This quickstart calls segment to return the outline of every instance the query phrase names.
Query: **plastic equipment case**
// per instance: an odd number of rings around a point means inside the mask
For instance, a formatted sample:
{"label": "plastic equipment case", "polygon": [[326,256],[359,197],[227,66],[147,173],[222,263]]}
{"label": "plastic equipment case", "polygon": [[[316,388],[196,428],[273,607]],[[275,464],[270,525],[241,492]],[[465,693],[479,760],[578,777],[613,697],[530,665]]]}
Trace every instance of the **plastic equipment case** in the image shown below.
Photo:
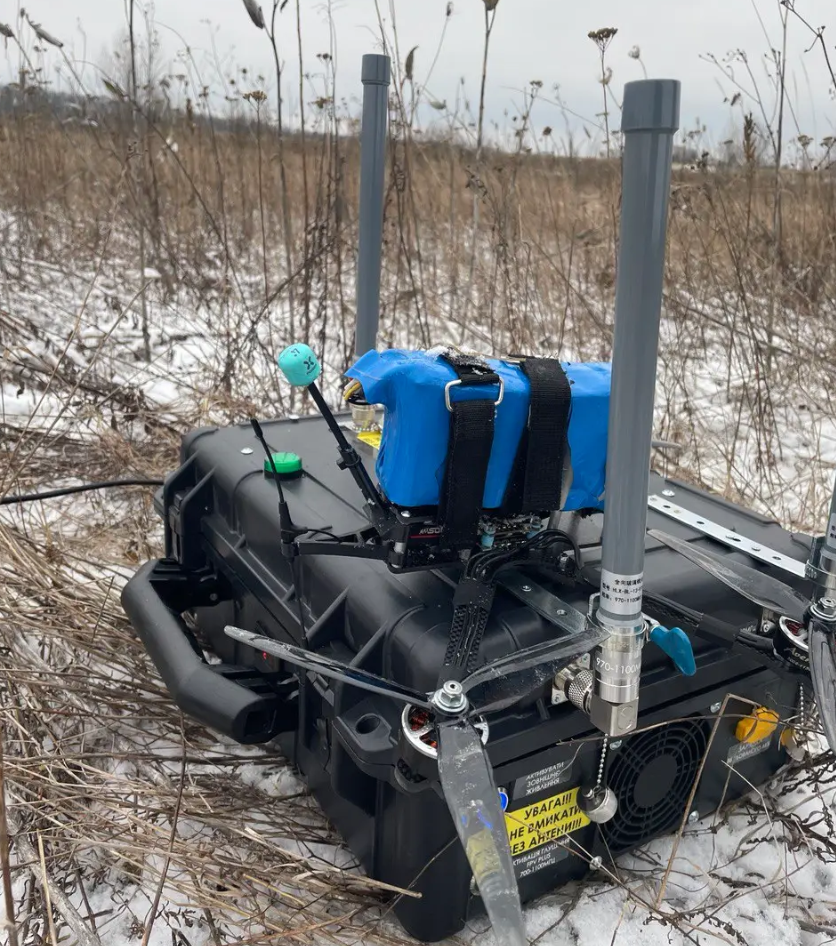
{"label": "plastic equipment case", "polygon": [[[229,622],[293,643],[303,640],[288,562],[281,555],[275,484],[266,475],[249,426],[196,431],[183,441],[180,469],[168,479],[156,502],[165,522],[167,559],[145,565],[126,587],[122,603],[177,702],[195,718],[245,743],[275,738],[305,776],[311,790],[370,875],[422,893],[421,899],[399,898],[394,911],[409,934],[433,942],[456,932],[481,905],[444,801],[420,775],[429,749],[403,737],[400,705],[310,673],[293,674],[222,633]],[[551,686],[542,687],[527,703],[490,720],[489,754],[507,803],[506,820],[522,899],[527,900],[587,872],[591,857],[609,858],[679,826],[721,702],[728,693],[774,709],[796,706],[798,684],[741,655],[694,638],[697,674],[683,678],[659,648],[644,648],[640,726],[607,755],[607,781],[619,797],[619,814],[605,825],[589,824],[574,802],[577,786],[594,778],[603,736],[569,703],[552,705]],[[296,561],[307,646],[426,692],[434,687],[447,643],[456,568],[393,574],[382,561],[304,555]],[[283,482],[288,502],[299,522],[346,536],[368,527],[355,486],[334,462],[334,442],[320,418],[264,424],[271,449],[297,452],[307,473]],[[786,759],[777,731],[756,742],[740,741],[736,723],[753,708],[731,698],[714,737],[691,808],[702,816],[767,779]],[[757,609],[667,548],[648,538],[645,588],[741,627],[758,619]],[[653,474],[650,492],[673,489],[688,508],[801,562],[808,550],[773,522]],[[480,661],[555,636],[557,629],[500,586],[480,653]],[[562,516],[561,527],[575,530],[588,574],[599,568],[602,515]],[[585,595],[551,584],[547,574],[532,573],[532,581],[585,611]],[[692,541],[698,534],[650,509],[648,523]],[[224,661],[219,666],[203,662],[199,643]],[[359,445],[370,471],[374,462],[372,449]],[[536,846],[529,847],[532,823],[538,830]]]}

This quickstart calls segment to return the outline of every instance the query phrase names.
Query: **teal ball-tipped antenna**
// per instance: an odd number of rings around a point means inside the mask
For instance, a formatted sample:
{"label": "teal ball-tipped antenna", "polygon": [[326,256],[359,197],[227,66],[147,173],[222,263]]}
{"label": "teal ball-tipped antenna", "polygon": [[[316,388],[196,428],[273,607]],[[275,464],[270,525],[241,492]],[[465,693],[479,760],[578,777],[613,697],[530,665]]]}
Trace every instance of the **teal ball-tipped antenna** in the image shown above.
{"label": "teal ball-tipped antenna", "polygon": [[321,373],[321,365],[312,349],[307,344],[292,344],[283,350],[277,358],[278,366],[290,384],[299,387],[306,387],[317,380]]}
{"label": "teal ball-tipped antenna", "polygon": [[278,366],[290,384],[297,387],[305,387],[327,424],[336,441],[341,458],[340,464],[343,469],[349,469],[357,484],[370,506],[383,514],[383,501],[355,449],[349,442],[315,382],[321,373],[321,365],[313,351],[307,344],[291,344],[277,358]]}

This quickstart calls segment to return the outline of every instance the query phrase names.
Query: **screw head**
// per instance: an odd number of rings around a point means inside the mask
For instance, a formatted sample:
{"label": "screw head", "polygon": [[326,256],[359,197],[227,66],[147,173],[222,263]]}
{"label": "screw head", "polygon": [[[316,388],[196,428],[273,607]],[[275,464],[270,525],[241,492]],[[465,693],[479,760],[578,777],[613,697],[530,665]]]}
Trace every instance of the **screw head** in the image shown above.
{"label": "screw head", "polygon": [[443,684],[443,689],[446,695],[456,697],[460,696],[463,691],[461,683],[450,679]]}
{"label": "screw head", "polygon": [[590,859],[589,866],[591,870],[597,870],[601,868],[603,862],[601,856],[596,856]]}
{"label": "screw head", "polygon": [[246,447],[241,449],[241,454],[246,455],[250,455],[253,453],[253,449],[249,447]]}
{"label": "screw head", "polygon": [[662,490],[662,495],[668,498],[674,497],[676,494],[674,490],[670,489],[666,489]]}
{"label": "screw head", "polygon": [[411,518],[411,513],[407,510],[402,510],[401,513],[402,518],[408,519]]}
{"label": "screw head", "polygon": [[716,714],[720,712],[722,708],[722,702],[715,702],[709,707],[709,711],[713,714]]}
{"label": "screw head", "polygon": [[690,824],[696,824],[700,819],[700,813],[696,810],[692,810],[688,816],[687,822]]}
{"label": "screw head", "polygon": [[565,616],[568,612],[564,609],[557,609],[555,613],[559,616]]}
{"label": "screw head", "polygon": [[531,590],[531,586],[527,584],[523,584],[525,585],[520,586],[522,591],[525,592],[530,592]]}
{"label": "screw head", "polygon": [[616,750],[620,749],[623,743],[622,739],[617,739],[610,742],[609,745],[609,750]]}

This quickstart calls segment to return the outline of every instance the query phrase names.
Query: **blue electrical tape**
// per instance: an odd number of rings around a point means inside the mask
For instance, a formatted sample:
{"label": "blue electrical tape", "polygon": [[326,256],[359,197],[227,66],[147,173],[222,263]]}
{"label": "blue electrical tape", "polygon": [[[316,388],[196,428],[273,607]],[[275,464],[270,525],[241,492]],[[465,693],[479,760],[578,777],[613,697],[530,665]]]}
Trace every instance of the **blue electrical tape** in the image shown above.
{"label": "blue electrical tape", "polygon": [[[346,374],[361,383],[368,402],[383,405],[385,412],[382,439],[375,468],[382,491],[396,505],[411,507],[438,505],[445,472],[451,418],[445,403],[445,387],[458,376],[448,362],[432,352],[394,349],[364,354]],[[611,368],[609,363],[562,363],[571,386],[572,399],[564,489],[563,510],[602,509],[605,476]],[[493,443],[486,479],[483,508],[492,510],[501,506],[528,415],[530,385],[520,366],[510,361],[485,359],[504,382],[504,395],[497,409]],[[450,400],[499,397],[499,385],[470,387],[454,386],[449,389]]]}

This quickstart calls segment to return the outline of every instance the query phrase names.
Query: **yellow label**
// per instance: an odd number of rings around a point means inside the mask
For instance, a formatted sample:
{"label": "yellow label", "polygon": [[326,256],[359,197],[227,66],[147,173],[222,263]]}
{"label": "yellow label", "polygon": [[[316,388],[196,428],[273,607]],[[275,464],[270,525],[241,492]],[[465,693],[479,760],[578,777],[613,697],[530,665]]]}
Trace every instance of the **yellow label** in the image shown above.
{"label": "yellow label", "polygon": [[515,857],[588,825],[590,821],[586,814],[580,810],[577,804],[578,786],[505,814],[506,828],[512,855]]}
{"label": "yellow label", "polygon": [[376,449],[379,449],[382,437],[382,431],[362,431],[357,433],[357,438],[363,442],[371,446]]}

